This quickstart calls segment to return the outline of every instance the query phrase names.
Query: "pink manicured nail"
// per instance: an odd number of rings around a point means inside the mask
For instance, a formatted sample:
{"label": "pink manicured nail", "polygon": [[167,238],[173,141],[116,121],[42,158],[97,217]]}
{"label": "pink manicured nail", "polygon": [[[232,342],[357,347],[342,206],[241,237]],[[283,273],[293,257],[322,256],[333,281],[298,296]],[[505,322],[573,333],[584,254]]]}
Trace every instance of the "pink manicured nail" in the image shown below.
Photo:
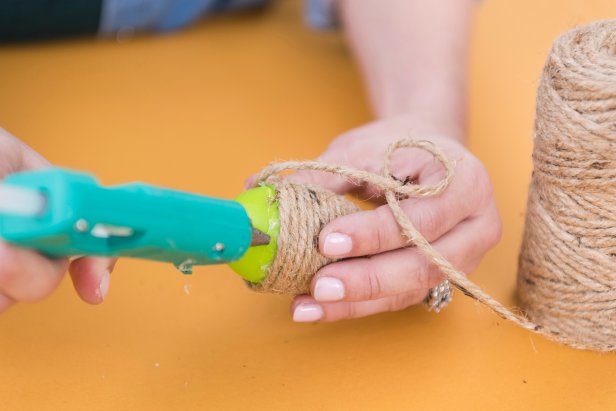
{"label": "pink manicured nail", "polygon": [[99,294],[101,298],[101,300],[104,300],[108,292],[109,288],[110,277],[110,273],[107,269],[107,271],[105,271],[101,279],[99,286]]}
{"label": "pink manicured nail", "polygon": [[348,235],[334,232],[327,235],[324,242],[324,254],[331,256],[341,256],[347,254],[351,251],[352,247],[352,240]]}
{"label": "pink manicured nail", "polygon": [[298,322],[312,322],[317,321],[321,319],[323,315],[323,311],[320,305],[311,303],[302,303],[297,306],[294,311],[293,316],[293,321]]}
{"label": "pink manicured nail", "polygon": [[342,281],[336,278],[328,277],[322,277],[317,280],[315,287],[314,294],[314,298],[318,301],[338,301],[344,298],[345,292],[344,285]]}

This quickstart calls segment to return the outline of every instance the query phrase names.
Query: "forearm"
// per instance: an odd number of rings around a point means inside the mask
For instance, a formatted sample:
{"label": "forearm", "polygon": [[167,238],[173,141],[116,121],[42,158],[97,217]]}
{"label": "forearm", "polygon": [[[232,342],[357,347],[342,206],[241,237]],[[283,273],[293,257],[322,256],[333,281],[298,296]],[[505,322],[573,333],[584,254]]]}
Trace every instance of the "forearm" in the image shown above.
{"label": "forearm", "polygon": [[346,34],[363,73],[373,107],[377,116],[383,118],[406,115],[435,126],[442,132],[462,141],[465,137],[467,112],[467,80],[470,31],[475,0],[389,0],[385,2],[374,0],[340,0],[339,4]]}

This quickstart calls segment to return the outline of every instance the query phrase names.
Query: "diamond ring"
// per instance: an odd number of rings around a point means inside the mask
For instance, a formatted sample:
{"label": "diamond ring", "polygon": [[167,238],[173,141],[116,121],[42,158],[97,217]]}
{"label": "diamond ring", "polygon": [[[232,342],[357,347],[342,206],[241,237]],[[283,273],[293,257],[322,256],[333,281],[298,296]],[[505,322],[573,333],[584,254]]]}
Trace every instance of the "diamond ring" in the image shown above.
{"label": "diamond ring", "polygon": [[429,311],[434,311],[438,313],[450,303],[453,295],[453,291],[448,280],[446,280],[436,286],[430,289],[428,294],[423,302],[425,304]]}

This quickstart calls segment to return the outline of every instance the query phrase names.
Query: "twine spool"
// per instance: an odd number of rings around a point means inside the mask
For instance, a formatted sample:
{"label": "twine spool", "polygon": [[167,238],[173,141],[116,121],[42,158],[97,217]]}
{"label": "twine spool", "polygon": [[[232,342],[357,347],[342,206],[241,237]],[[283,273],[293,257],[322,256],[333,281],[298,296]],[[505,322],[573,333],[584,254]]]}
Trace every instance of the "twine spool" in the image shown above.
{"label": "twine spool", "polygon": [[[358,184],[367,183],[381,188],[403,235],[407,236],[409,245],[417,247],[448,279],[455,288],[488,307],[502,318],[550,339],[577,348],[611,352],[616,344],[616,21],[604,21],[574,29],[557,40],[547,59],[537,99],[533,180],[530,187],[525,232],[519,263],[517,296],[528,316],[515,313],[492,298],[437,252],[415,228],[400,206],[399,201],[404,198],[436,196],[446,189],[453,178],[454,165],[430,142],[404,139],[392,144],[385,155],[383,176],[342,166],[309,161],[272,164],[261,172],[257,182],[274,184],[278,191],[281,232],[278,241],[278,253],[264,282],[251,287],[261,291],[295,294],[308,292],[311,279],[318,269],[330,262],[318,253],[318,235],[322,226],[338,216],[352,212],[356,209],[344,198],[318,188],[289,183],[276,177],[281,171],[307,169],[338,174]],[[409,185],[410,179],[396,178],[389,173],[392,153],[402,147],[416,147],[430,152],[445,167],[446,177],[435,186]]]}
{"label": "twine spool", "polygon": [[577,28],[566,33],[556,41],[547,59],[538,93],[533,155],[534,171],[529,193],[525,231],[519,262],[517,296],[522,307],[530,318],[565,337],[580,347],[604,351],[613,350],[616,341],[616,21],[604,21]]}

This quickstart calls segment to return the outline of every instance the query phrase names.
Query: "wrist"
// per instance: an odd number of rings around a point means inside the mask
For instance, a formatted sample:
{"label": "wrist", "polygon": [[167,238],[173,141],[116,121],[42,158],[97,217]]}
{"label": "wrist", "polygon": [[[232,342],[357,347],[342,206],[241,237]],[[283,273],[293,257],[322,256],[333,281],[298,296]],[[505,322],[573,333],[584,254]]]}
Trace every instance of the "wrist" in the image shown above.
{"label": "wrist", "polygon": [[432,65],[418,67],[411,76],[398,72],[394,73],[375,71],[367,74],[368,91],[375,115],[380,119],[402,116],[416,117],[419,123],[432,124],[435,128],[444,129],[458,140],[463,141],[466,134],[468,105],[467,72],[462,66],[456,68]]}
{"label": "wrist", "polygon": [[401,110],[382,113],[377,112],[377,116],[380,121],[389,121],[403,123],[410,133],[419,137],[423,134],[446,136],[459,142],[465,145],[467,136],[467,120],[466,111],[460,110],[456,111],[444,112],[431,106],[417,104],[419,105],[410,105]]}

